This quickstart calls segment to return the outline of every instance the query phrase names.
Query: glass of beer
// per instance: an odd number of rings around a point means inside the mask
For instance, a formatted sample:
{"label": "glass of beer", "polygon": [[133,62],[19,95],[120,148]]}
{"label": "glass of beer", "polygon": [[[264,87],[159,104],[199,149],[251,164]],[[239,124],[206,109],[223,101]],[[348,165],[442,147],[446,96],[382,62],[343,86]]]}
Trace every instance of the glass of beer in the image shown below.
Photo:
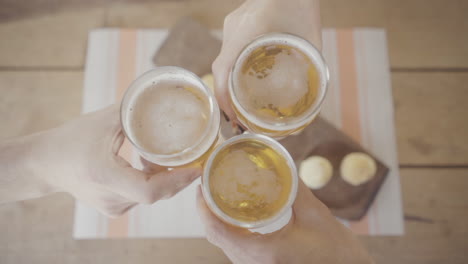
{"label": "glass of beer", "polygon": [[288,223],[292,214],[292,205],[296,196],[298,184],[298,178],[295,163],[285,148],[272,138],[257,134],[244,133],[244,134],[233,137],[224,142],[213,151],[206,162],[202,178],[202,192],[208,206],[215,215],[228,224],[250,229],[257,232],[266,233],[276,231]]}
{"label": "glass of beer", "polygon": [[145,73],[134,81],[125,93],[121,106],[121,120],[124,133],[142,157],[149,161],[162,166],[171,167],[183,166],[195,162],[203,162],[216,143],[220,124],[220,113],[218,105],[212,92],[195,74],[178,67],[159,67]]}
{"label": "glass of beer", "polygon": [[312,122],[319,112],[326,93],[329,76],[328,69],[320,51],[309,42],[299,37],[290,34],[278,33],[262,35],[249,44],[242,50],[233,67],[229,77],[229,92],[232,106],[240,122],[250,131],[270,136],[276,138],[281,138],[291,134],[299,132]]}

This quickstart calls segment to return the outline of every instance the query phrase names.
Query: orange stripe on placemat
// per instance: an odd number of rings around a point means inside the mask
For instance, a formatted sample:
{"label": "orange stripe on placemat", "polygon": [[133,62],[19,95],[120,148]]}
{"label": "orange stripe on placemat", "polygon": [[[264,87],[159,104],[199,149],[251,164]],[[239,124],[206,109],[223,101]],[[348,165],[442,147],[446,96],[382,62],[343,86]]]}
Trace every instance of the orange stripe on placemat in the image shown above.
{"label": "orange stripe on placemat", "polygon": [[[120,30],[119,43],[116,77],[116,103],[120,103],[121,100],[126,90],[135,77],[136,71],[136,48],[137,34],[136,30]],[[115,219],[109,219],[107,237],[127,237],[129,228],[128,226],[129,222],[128,214],[125,214],[120,217]],[[133,150],[131,145],[126,139],[123,145],[118,154],[130,163]]]}
{"label": "orange stripe on placemat", "polygon": [[[339,65],[339,71],[341,103],[342,127],[343,131],[357,142],[361,142],[361,124],[359,106],[359,97],[358,90],[357,71],[354,36],[353,30],[337,30],[337,49]],[[356,222],[350,222],[350,228],[355,232],[361,234],[369,234],[369,223],[367,214],[364,218]]]}

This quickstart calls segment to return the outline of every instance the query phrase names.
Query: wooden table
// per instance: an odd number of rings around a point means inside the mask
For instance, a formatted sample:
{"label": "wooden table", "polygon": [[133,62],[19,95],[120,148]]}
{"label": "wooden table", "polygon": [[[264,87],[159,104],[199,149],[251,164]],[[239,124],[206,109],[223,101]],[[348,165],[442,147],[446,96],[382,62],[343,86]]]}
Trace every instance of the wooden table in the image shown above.
{"label": "wooden table", "polygon": [[[468,210],[468,1],[460,0],[324,0],[321,5],[324,27],[382,27],[387,28],[393,85],[406,233],[404,237],[362,237],[361,239],[378,263],[468,263]],[[0,4],[0,116],[1,123],[0,139],[26,134],[56,126],[79,115],[80,111],[87,32],[95,27],[169,27],[182,16],[191,15],[213,28],[221,28],[224,16],[239,5],[239,0],[204,0],[152,1],[68,0],[54,5],[52,0],[20,1],[2,0]],[[0,263],[229,263],[221,251],[202,239],[148,239],[92,241],[74,241],[71,237],[73,218],[73,199],[67,194],[57,194],[45,198],[0,206]]]}

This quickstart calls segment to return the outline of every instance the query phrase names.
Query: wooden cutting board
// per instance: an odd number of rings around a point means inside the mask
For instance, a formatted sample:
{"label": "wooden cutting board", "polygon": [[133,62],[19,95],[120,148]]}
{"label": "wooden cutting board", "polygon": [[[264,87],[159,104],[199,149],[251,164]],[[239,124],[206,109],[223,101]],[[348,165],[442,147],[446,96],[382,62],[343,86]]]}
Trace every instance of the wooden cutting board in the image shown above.
{"label": "wooden cutting board", "polygon": [[[344,219],[357,220],[364,216],[375,197],[388,172],[388,168],[380,161],[343,133],[322,118],[319,117],[299,135],[289,137],[280,141],[291,154],[299,169],[300,162],[310,156],[319,155],[329,159],[333,166],[333,177],[327,185],[319,190],[312,190],[319,200],[328,206],[334,215]],[[184,18],[171,29],[168,37],[154,56],[154,64],[160,66],[180,66],[201,76],[211,71],[211,65],[221,48],[221,42],[211,34],[207,28],[191,18]],[[376,176],[370,181],[357,187],[352,186],[342,180],[339,174],[339,168],[341,161],[345,155],[352,152],[363,152],[368,154],[376,160],[377,166]],[[226,120],[222,120],[224,127],[230,127]]]}
{"label": "wooden cutting board", "polygon": [[[322,118],[318,117],[314,122],[305,129],[300,135],[290,136],[281,140],[281,144],[288,150],[295,161],[298,168],[303,160],[311,156],[318,155],[327,158],[331,163],[333,167],[333,175],[331,180],[322,188],[318,190],[312,190],[316,197],[329,207],[334,215],[341,218],[351,220],[358,220],[363,217],[374,199],[386,177],[389,170],[385,165],[374,156],[363,148],[349,137]],[[353,152],[363,152],[368,154],[375,159],[377,166],[377,171],[375,177],[368,182],[358,186],[353,186],[341,179],[340,172],[340,164],[345,155]]]}
{"label": "wooden cutting board", "polygon": [[167,38],[153,57],[153,63],[158,66],[178,66],[186,69],[200,76],[211,73],[211,65],[219,53],[221,48],[221,41],[210,33],[209,29],[204,26],[197,21],[189,17],[185,17],[178,22],[170,31]]}

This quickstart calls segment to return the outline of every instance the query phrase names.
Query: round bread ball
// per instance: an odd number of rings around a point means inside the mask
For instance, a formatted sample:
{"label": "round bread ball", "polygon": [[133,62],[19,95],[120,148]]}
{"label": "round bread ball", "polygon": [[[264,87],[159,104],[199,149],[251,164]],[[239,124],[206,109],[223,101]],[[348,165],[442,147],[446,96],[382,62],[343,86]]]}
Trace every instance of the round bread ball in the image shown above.
{"label": "round bread ball", "polygon": [[301,162],[299,172],[299,174],[304,183],[311,189],[319,189],[325,186],[329,182],[332,177],[333,173],[333,168],[329,160],[323,157],[319,156],[312,156]]}
{"label": "round bread ball", "polygon": [[356,152],[347,154],[341,162],[340,171],[342,179],[353,186],[357,186],[365,183],[372,179],[375,175],[377,170],[377,165],[375,161],[372,157],[367,154],[360,152]]}

